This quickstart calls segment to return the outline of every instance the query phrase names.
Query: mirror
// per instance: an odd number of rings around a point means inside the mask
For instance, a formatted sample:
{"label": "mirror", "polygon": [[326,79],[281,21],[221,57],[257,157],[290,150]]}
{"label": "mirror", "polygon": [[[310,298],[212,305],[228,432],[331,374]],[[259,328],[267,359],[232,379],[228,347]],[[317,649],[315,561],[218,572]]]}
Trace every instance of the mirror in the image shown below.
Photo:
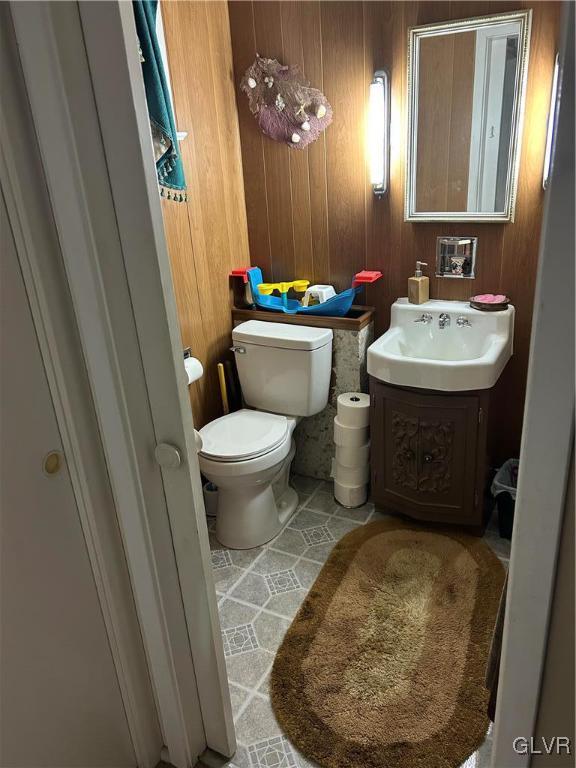
{"label": "mirror", "polygon": [[410,30],[408,70],[408,157],[406,183],[405,218],[410,221],[513,221],[526,82],[531,10],[507,14],[417,27]]}

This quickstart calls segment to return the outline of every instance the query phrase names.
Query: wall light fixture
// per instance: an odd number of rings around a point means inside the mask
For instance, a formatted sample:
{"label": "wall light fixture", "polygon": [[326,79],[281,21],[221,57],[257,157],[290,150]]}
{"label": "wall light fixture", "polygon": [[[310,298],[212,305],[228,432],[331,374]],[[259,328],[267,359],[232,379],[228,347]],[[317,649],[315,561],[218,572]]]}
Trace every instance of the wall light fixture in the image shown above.
{"label": "wall light fixture", "polygon": [[383,70],[377,70],[370,85],[369,96],[367,143],[369,162],[370,181],[375,195],[382,196],[387,192],[389,177],[390,129],[390,90],[388,73]]}
{"label": "wall light fixture", "polygon": [[543,173],[543,189],[547,188],[551,172],[552,157],[556,130],[558,91],[559,65],[559,55],[556,54],[551,94],[549,113]]}

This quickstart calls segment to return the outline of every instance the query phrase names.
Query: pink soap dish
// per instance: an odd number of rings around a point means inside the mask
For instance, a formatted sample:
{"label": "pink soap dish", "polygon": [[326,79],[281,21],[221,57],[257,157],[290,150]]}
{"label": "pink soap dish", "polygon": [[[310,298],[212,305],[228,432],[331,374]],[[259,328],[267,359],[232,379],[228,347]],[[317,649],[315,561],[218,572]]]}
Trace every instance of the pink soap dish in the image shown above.
{"label": "pink soap dish", "polygon": [[507,309],[510,302],[509,298],[502,294],[480,294],[470,298],[470,305],[474,308],[483,311],[501,311]]}

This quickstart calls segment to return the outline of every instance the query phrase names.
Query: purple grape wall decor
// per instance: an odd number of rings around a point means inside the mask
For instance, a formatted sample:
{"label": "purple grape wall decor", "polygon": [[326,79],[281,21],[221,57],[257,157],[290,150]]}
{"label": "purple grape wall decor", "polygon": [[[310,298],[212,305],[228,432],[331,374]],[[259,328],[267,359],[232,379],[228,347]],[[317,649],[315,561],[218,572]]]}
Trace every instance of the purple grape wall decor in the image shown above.
{"label": "purple grape wall decor", "polygon": [[250,111],[256,116],[261,131],[275,141],[283,142],[296,149],[302,149],[317,139],[322,131],[331,123],[333,114],[331,106],[322,92],[301,81],[301,74],[297,66],[282,65],[275,59],[267,59],[258,56],[246,72],[241,82],[241,89],[248,95]]}

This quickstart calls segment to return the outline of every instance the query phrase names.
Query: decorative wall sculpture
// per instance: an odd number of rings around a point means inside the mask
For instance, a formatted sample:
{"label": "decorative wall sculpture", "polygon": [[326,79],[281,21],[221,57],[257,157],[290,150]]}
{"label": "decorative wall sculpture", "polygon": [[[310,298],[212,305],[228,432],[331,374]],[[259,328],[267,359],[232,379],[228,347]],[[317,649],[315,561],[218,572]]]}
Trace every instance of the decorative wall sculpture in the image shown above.
{"label": "decorative wall sculpture", "polygon": [[282,65],[275,59],[264,58],[258,56],[246,72],[241,83],[242,90],[248,95],[250,110],[256,117],[261,131],[273,140],[283,142],[296,149],[302,149],[317,139],[321,133],[332,121],[332,109],[323,93],[301,81],[301,74],[297,66]]}

